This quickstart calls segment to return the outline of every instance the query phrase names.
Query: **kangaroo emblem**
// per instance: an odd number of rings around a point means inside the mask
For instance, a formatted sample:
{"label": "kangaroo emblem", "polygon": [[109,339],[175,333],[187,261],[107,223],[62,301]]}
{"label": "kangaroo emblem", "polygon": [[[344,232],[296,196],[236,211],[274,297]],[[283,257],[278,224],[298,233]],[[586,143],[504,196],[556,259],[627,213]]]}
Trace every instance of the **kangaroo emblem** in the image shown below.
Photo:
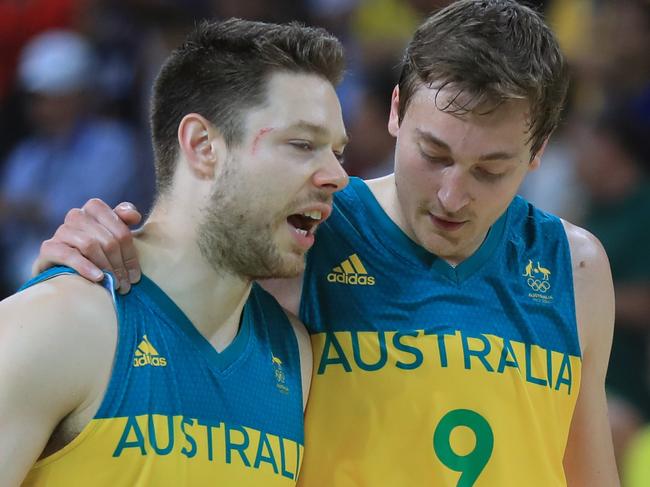
{"label": "kangaroo emblem", "polygon": [[524,272],[523,276],[528,277],[532,277],[533,265],[533,263],[531,259],[530,260],[529,258],[528,263],[525,268],[525,272]]}
{"label": "kangaroo emblem", "polygon": [[549,269],[542,267],[538,260],[537,265],[535,272],[540,272],[543,276],[543,280],[547,281],[548,280],[551,273]]}

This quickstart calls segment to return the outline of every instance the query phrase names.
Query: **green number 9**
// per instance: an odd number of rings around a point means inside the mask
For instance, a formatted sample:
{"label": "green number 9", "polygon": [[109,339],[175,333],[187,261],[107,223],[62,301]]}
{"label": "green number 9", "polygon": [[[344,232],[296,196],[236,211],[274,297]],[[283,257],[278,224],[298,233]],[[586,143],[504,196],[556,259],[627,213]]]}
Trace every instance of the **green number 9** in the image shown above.
{"label": "green number 9", "polygon": [[[494,443],[494,436],[491,428],[487,420],[474,411],[463,409],[457,409],[449,412],[441,419],[435,430],[433,438],[433,445],[435,453],[444,465],[454,471],[462,472],[456,487],[472,487],[492,455]],[[470,429],[474,433],[476,441],[474,449],[465,455],[459,455],[452,450],[451,443],[451,433],[457,426],[464,426]]]}

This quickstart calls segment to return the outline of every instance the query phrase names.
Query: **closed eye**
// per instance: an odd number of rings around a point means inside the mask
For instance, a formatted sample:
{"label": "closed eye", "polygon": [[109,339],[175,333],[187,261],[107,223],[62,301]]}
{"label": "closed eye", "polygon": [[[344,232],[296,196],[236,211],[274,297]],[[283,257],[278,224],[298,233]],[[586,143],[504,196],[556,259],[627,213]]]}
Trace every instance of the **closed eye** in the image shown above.
{"label": "closed eye", "polygon": [[424,151],[420,149],[420,153],[423,158],[428,161],[435,164],[450,165],[452,162],[450,158],[449,157],[441,156],[436,156],[428,154]]}
{"label": "closed eye", "polygon": [[293,141],[289,141],[289,144],[296,149],[300,151],[308,152],[313,150],[313,145],[311,142],[303,140],[291,140]]}
{"label": "closed eye", "polygon": [[475,168],[475,174],[478,179],[484,180],[489,182],[493,182],[497,181],[503,177],[507,173],[503,172],[494,173],[481,168]]}

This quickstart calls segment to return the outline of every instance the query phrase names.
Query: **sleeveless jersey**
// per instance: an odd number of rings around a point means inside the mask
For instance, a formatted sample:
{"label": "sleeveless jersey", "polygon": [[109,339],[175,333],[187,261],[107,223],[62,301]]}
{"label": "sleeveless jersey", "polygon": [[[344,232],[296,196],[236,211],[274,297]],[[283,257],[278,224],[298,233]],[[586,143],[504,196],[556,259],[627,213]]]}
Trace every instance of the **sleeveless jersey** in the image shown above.
{"label": "sleeveless jersey", "polygon": [[[110,381],[98,412],[77,437],[61,450],[37,462],[29,473],[24,486],[208,486],[294,486],[302,459],[304,441],[300,359],[296,337],[287,317],[274,299],[255,284],[243,311],[238,335],[226,349],[218,353],[167,295],[145,276],[125,297],[112,293],[112,277],[108,275],[104,282],[112,294],[118,318],[118,340]],[[70,271],[65,268],[55,268],[31,281],[28,286]]]}
{"label": "sleeveless jersey", "polygon": [[306,435],[310,442],[303,465],[301,481],[308,487],[386,486],[543,487],[566,485],[562,462],[580,382],[581,356],[576,323],[571,260],[567,238],[560,220],[537,210],[518,196],[493,226],[478,251],[455,268],[414,243],[388,218],[364,182],[353,177],[348,188],[335,197],[333,214],[319,229],[315,245],[309,252],[301,304],[301,319],[309,324],[314,352],[314,375],[306,421]]}

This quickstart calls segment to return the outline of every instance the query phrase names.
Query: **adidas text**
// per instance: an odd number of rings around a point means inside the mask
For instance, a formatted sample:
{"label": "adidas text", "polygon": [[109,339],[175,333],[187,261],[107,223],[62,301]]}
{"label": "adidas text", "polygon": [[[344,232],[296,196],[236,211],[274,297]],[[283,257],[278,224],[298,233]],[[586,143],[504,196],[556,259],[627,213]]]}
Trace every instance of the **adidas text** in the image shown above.
{"label": "adidas text", "polygon": [[327,275],[327,282],[335,282],[352,285],[375,285],[375,278],[372,276],[364,275],[350,274],[336,273],[332,272]]}
{"label": "adidas text", "polygon": [[144,356],[134,357],[133,362],[133,367],[139,367],[147,365],[157,366],[161,366],[163,367],[167,365],[167,360],[163,357],[147,355],[142,355]]}

